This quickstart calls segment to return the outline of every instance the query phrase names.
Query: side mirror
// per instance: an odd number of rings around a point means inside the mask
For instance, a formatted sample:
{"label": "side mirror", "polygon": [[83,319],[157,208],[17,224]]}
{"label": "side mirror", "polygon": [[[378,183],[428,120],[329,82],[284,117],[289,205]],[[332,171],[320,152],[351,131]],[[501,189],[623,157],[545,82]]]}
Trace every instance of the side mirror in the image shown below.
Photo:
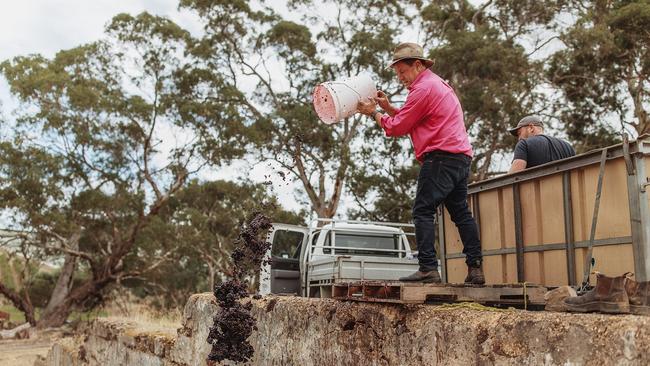
{"label": "side mirror", "polygon": [[290,258],[289,254],[286,252],[281,252],[280,257],[283,258]]}

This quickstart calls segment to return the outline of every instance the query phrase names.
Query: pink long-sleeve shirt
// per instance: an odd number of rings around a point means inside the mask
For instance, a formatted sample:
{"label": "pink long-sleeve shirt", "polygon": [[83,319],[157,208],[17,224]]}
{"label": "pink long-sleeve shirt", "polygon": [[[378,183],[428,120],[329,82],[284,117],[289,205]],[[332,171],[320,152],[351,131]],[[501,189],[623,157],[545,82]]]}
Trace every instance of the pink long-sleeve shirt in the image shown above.
{"label": "pink long-sleeve shirt", "polygon": [[386,114],[381,117],[381,124],[387,136],[400,136],[409,134],[413,144],[417,161],[422,162],[425,153],[436,150],[452,153],[462,153],[472,157],[473,153],[464,124],[463,114],[460,103],[452,88],[436,74],[427,69],[419,74],[409,87],[409,92],[405,104],[397,110],[393,118]]}

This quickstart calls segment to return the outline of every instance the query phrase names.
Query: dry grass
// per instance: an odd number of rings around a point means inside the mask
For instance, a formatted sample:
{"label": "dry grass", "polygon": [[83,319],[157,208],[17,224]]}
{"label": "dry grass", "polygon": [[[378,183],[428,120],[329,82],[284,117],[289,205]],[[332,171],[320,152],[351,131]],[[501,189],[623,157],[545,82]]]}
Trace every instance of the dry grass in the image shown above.
{"label": "dry grass", "polygon": [[110,303],[102,308],[102,313],[101,317],[118,320],[132,321],[152,329],[163,328],[171,328],[175,329],[180,327],[183,313],[181,308],[174,309],[158,310],[154,307],[149,305],[146,300],[135,299],[132,295],[126,295],[117,296]]}
{"label": "dry grass", "polygon": [[[140,299],[125,291],[115,296],[105,305],[88,312],[81,313],[77,312],[72,312],[68,320],[74,323],[78,321],[91,321],[96,318],[110,318],[118,320],[129,320],[153,327],[172,328],[176,329],[180,327],[183,313],[183,309],[179,308],[159,310],[154,306],[150,305],[151,301]],[[24,314],[10,304],[0,303],[0,311],[8,312],[12,323],[17,324],[21,324],[25,322]],[[41,309],[37,307],[36,311],[37,319]]]}
{"label": "dry grass", "polygon": [[15,324],[21,324],[25,322],[25,317],[23,313],[12,305],[4,305],[0,304],[0,311],[1,311],[9,313],[10,317],[10,321]]}

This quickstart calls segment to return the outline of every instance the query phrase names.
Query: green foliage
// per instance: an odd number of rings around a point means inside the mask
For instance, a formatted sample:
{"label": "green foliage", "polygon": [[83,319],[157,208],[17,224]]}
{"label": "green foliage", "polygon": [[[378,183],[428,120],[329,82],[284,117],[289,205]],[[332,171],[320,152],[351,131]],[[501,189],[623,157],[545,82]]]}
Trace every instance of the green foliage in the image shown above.
{"label": "green foliage", "polygon": [[6,181],[0,185],[0,208],[6,208],[13,207],[37,213],[45,208],[50,197],[54,199],[64,196],[57,182],[65,178],[59,174],[60,159],[50,156],[42,149],[38,147],[22,147],[20,141],[13,142],[0,142],[0,173],[6,177],[20,177],[20,179],[13,182]]}
{"label": "green foliage", "polygon": [[576,6],[575,12],[577,19],[575,25],[563,31],[560,37],[566,47],[552,55],[547,72],[549,78],[562,92],[564,99],[560,100],[555,107],[566,123],[569,137],[579,142],[578,151],[584,151],[619,141],[618,132],[627,129],[636,134],[650,133],[650,119],[647,112],[650,107],[650,36],[647,31],[650,26],[650,3],[646,1],[610,1],[609,2],[587,1],[581,6]]}
{"label": "green foliage", "polygon": [[[349,215],[354,219],[364,219],[374,221],[400,222],[404,223],[412,221],[412,201],[415,194],[416,184],[419,167],[417,163],[404,166],[391,162],[386,171],[369,176],[363,175],[353,175],[350,180],[349,186],[360,208],[350,210]],[[366,202],[372,202],[372,207],[367,207]]]}
{"label": "green foliage", "polygon": [[55,286],[56,280],[59,274],[57,273],[38,272],[33,278],[31,284],[30,282],[29,291],[30,297],[33,305],[38,308],[44,308],[47,304],[50,299],[53,290]]}
{"label": "green foliage", "polygon": [[[13,290],[20,291],[26,288],[28,291],[33,305],[37,307],[44,307],[47,303],[51,295],[58,273],[49,266],[43,264],[31,262],[27,263],[22,256],[18,255],[11,256],[6,252],[0,249],[0,280],[4,285]],[[29,269],[25,271],[25,265],[29,265]],[[14,279],[19,280],[18,284],[15,283]],[[23,273],[28,275],[24,278]]]}
{"label": "green foliage", "polygon": [[19,310],[13,306],[9,305],[3,305],[5,306],[0,306],[0,311],[6,312],[10,314],[10,321],[14,323],[15,324],[23,324],[25,321],[25,317],[23,313]]}
{"label": "green foliage", "polygon": [[567,11],[574,1],[572,0],[548,0],[544,1],[526,0],[496,0],[494,3],[495,12],[489,15],[494,17],[496,22],[501,25],[503,30],[506,35],[513,36],[519,33],[531,33],[531,28],[542,26],[553,27],[557,27],[557,17],[560,12]]}
{"label": "green foliage", "polygon": [[315,56],[316,52],[315,46],[312,41],[312,35],[308,28],[305,26],[288,21],[282,20],[273,25],[266,35],[267,41],[271,47],[276,47],[279,51],[279,56],[285,59],[291,58],[290,62],[295,62],[294,58],[297,59],[305,57],[312,58]]}
{"label": "green foliage", "polygon": [[16,285],[14,284],[13,277],[11,271],[12,271],[9,265],[9,258],[8,253],[0,252],[0,278],[7,287],[14,289]]}

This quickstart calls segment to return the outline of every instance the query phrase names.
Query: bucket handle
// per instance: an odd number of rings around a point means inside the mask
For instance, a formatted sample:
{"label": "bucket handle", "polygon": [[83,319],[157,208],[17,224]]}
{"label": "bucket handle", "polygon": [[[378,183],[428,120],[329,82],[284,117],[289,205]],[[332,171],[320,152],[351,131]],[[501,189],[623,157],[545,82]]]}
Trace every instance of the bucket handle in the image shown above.
{"label": "bucket handle", "polygon": [[361,98],[361,94],[353,88],[346,83],[342,82],[329,82],[332,84],[338,84],[343,85],[351,90],[358,95],[359,99]]}

